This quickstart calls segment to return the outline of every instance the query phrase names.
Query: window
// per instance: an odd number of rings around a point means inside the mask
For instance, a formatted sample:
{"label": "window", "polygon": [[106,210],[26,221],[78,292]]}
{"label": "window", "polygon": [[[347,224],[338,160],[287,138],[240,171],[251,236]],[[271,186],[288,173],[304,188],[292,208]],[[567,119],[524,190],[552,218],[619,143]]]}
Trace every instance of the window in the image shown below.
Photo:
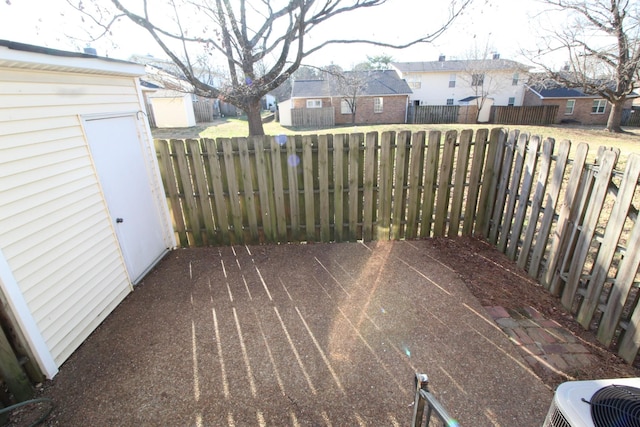
{"label": "window", "polygon": [[471,86],[482,86],[484,81],[484,74],[482,73],[480,74],[472,74],[472,81]]}
{"label": "window", "polygon": [[446,105],[451,106],[449,105],[454,105],[454,99],[452,98],[448,98],[446,101]]}
{"label": "window", "polygon": [[569,99],[566,104],[565,111],[564,115],[572,115],[574,111],[575,104],[575,100],[571,99]]}
{"label": "window", "polygon": [[451,88],[455,87],[456,83],[456,74],[450,74],[449,83],[449,87]]}
{"label": "window", "polygon": [[508,106],[514,106],[515,104],[515,97],[509,97],[508,100]]}
{"label": "window", "polygon": [[412,80],[414,81],[409,81],[407,82],[410,88],[413,89],[420,89],[421,87],[421,82],[418,80]]}
{"label": "window", "polygon": [[352,110],[351,106],[348,101],[349,100],[343,99],[341,101],[341,114],[352,114],[353,111]]}
{"label": "window", "polygon": [[373,107],[374,113],[382,113],[383,111],[383,98],[381,97],[378,97],[374,98],[374,109]]}
{"label": "window", "polygon": [[514,72],[512,80],[512,84],[513,86],[517,86],[519,82],[519,74]]}
{"label": "window", "polygon": [[320,99],[308,99],[306,102],[306,107],[309,108],[322,108],[322,100]]}
{"label": "window", "polygon": [[606,106],[606,100],[602,99],[597,99],[593,101],[592,110],[592,114],[604,114]]}

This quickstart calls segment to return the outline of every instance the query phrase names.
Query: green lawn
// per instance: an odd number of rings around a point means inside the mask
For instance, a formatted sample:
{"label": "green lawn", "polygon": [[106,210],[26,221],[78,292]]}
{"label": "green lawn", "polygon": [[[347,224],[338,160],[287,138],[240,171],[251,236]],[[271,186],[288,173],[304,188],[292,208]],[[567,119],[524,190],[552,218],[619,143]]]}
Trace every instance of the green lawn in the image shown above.
{"label": "green lawn", "polygon": [[[603,130],[603,127],[565,126],[556,125],[546,126],[528,126],[521,125],[505,127],[510,130],[515,129],[545,138],[550,137],[555,138],[558,142],[565,139],[572,141],[574,147],[581,142],[588,143],[593,153],[596,147],[602,146],[615,147],[620,149],[622,155],[626,156],[633,152],[640,153],[640,128],[628,127],[625,134],[612,134]],[[413,132],[423,130],[439,130],[443,132],[450,130],[458,130],[487,128],[491,129],[500,126],[491,124],[485,125],[471,125],[445,124],[423,125],[396,124],[390,125],[345,125],[324,129],[316,129],[284,127],[275,121],[263,124],[266,135],[294,135],[338,133],[361,133],[409,130]],[[201,125],[193,128],[183,129],[157,129],[153,131],[154,138],[221,138],[246,136],[249,129],[245,118],[228,118],[222,119],[208,127]]]}

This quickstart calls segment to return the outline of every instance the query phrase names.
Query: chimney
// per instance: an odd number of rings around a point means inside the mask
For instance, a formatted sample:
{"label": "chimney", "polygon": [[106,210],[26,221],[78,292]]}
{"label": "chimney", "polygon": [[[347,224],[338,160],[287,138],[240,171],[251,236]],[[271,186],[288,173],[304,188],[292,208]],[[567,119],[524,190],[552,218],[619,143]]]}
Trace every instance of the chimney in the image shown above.
{"label": "chimney", "polygon": [[445,61],[445,55],[441,54],[438,59],[439,62],[441,62]]}
{"label": "chimney", "polygon": [[84,48],[84,53],[90,55],[97,56],[97,52],[95,48],[88,46]]}
{"label": "chimney", "polygon": [[493,60],[496,60],[500,59],[500,54],[496,52],[497,53],[493,53]]}

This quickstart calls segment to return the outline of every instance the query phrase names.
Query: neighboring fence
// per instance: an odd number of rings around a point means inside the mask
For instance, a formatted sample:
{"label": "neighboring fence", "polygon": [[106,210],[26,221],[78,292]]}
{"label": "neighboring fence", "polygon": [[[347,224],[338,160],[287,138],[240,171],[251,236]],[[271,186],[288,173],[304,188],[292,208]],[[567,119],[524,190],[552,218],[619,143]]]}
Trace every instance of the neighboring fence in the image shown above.
{"label": "neighboring fence", "polygon": [[440,106],[436,105],[426,106],[416,106],[410,105],[408,109],[408,123],[417,124],[434,124],[457,123],[459,122],[459,112],[460,106]]}
{"label": "neighboring fence", "polygon": [[333,107],[326,107],[322,108],[299,108],[291,109],[292,119],[292,126],[297,127],[315,127],[319,128],[332,127],[335,125],[335,116]]}
{"label": "neighboring fence", "polygon": [[556,105],[544,105],[542,106],[492,106],[490,119],[491,123],[498,123],[504,125],[546,125],[553,124],[560,106]]}
{"label": "neighboring fence", "polygon": [[202,123],[203,122],[210,122],[214,120],[214,115],[215,111],[213,101],[212,99],[200,98],[195,101],[193,101],[193,105],[196,122]]}
{"label": "neighboring fence", "polygon": [[623,114],[621,122],[621,126],[640,126],[640,108],[635,108],[631,109],[627,109],[623,110]]}
{"label": "neighboring fence", "polygon": [[640,250],[626,250],[628,242],[640,242],[640,226],[638,222],[640,155],[632,154],[626,161],[625,173],[614,169],[618,160],[615,152],[600,150],[597,165],[587,163],[587,145],[577,145],[573,161],[568,159],[570,143],[532,137],[514,130],[508,135],[501,129],[486,130],[454,132],[397,132],[220,139],[155,141],[177,236],[182,246],[233,244],[408,239],[442,236],[475,235],[485,238],[561,299],[584,327],[595,329],[601,342],[616,349],[629,363],[635,359],[640,345],[640,316],[637,273],[640,262]]}

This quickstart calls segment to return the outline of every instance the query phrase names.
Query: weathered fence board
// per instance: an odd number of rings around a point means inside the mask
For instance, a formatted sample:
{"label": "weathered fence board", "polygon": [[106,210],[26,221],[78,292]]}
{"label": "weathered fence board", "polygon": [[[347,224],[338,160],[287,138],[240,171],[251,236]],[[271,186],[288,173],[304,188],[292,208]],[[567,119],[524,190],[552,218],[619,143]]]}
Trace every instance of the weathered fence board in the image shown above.
{"label": "weathered fence board", "polygon": [[447,225],[447,217],[449,210],[449,205],[454,163],[455,150],[457,138],[457,131],[447,131],[445,135],[444,149],[442,155],[442,161],[440,164],[440,170],[438,176],[438,181],[436,203],[433,233],[436,237],[444,236]]}
{"label": "weathered fence board", "polygon": [[[603,239],[589,279],[583,301],[577,315],[577,320],[583,327],[588,328],[600,299],[600,296],[618,245],[628,213],[629,207],[632,203],[638,180],[640,176],[640,157],[631,154],[626,165],[625,178],[617,194],[615,202],[607,222]],[[599,173],[603,173],[604,163]]]}
{"label": "weathered fence board", "polygon": [[545,105],[541,106],[492,106],[491,119],[492,123],[497,123],[505,125],[546,125],[553,124],[559,108],[559,105]]}
{"label": "weathered fence board", "polygon": [[335,116],[333,107],[327,107],[323,108],[301,108],[291,109],[292,121],[292,125],[296,127],[312,127],[316,128],[331,127],[335,126]]}
{"label": "weathered fence board", "polygon": [[429,133],[426,159],[424,167],[424,179],[423,194],[424,194],[422,206],[421,228],[419,234],[423,238],[431,235],[433,226],[433,215],[436,191],[436,185],[439,166],[439,158],[441,139],[441,133],[438,131],[430,131]]}
{"label": "weathered fence board", "polygon": [[513,223],[510,233],[511,237],[508,245],[506,249],[506,254],[511,260],[515,260],[519,242],[519,238],[524,224],[525,217],[528,207],[529,197],[534,178],[538,155],[538,150],[540,139],[538,136],[532,136],[527,146],[522,181],[517,199],[517,206]]}
{"label": "weathered fence board", "polygon": [[[560,148],[556,156],[556,161],[549,190],[545,194],[545,202],[543,210],[543,216],[536,237],[535,245],[532,252],[528,270],[530,276],[538,279],[538,272],[547,246],[548,240],[556,210],[557,202],[565,173],[571,144],[569,141],[565,140],[560,143]],[[526,267],[526,251],[521,257],[525,260],[519,263],[522,269]]]}
{"label": "weathered fence board", "polygon": [[[546,188],[552,161],[551,157],[553,152],[555,141],[548,137],[543,143],[542,150],[540,157],[540,166],[535,186],[534,194],[531,203],[531,210],[527,221],[527,225],[525,233],[517,259],[517,265],[521,268],[525,268],[535,233],[538,229],[533,225],[537,225],[542,205],[543,199]],[[520,232],[514,234],[519,235]]]}
{"label": "weathered fence board", "polygon": [[640,317],[638,281],[639,251],[625,247],[640,240],[637,205],[640,201],[640,156],[631,155],[625,171],[615,171],[618,153],[600,147],[595,165],[587,163],[589,147],[580,143],[569,161],[571,142],[563,141],[556,146],[552,138],[543,139],[513,130],[508,135],[504,129],[450,132],[398,132],[249,138],[155,141],[163,183],[177,235],[182,246],[302,241],[388,240],[476,234],[492,243],[561,300],[586,329],[591,327],[605,345],[618,345],[618,353],[631,363],[637,358],[640,345]]}

